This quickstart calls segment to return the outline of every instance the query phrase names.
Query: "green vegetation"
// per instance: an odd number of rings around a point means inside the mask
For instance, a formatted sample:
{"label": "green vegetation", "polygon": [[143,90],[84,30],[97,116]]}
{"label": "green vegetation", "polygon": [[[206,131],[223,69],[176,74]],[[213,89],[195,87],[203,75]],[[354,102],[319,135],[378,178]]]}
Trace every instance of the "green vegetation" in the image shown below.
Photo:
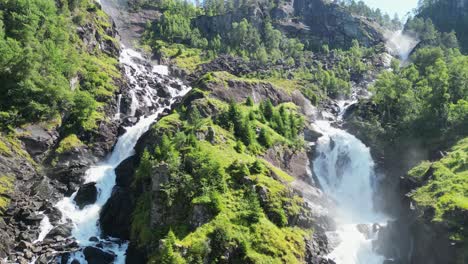
{"label": "green vegetation", "polygon": [[8,207],[10,199],[8,195],[13,190],[14,186],[14,178],[7,175],[0,175],[0,217],[4,211]]}
{"label": "green vegetation", "polygon": [[[82,0],[76,1],[20,0],[18,1],[0,0],[0,51],[1,55],[0,63],[0,126],[4,128],[10,126],[16,126],[26,123],[54,119],[58,113],[70,112],[69,118],[65,121],[68,128],[91,130],[96,128],[95,122],[103,119],[101,105],[109,100],[113,95],[114,90],[113,79],[118,77],[119,73],[116,67],[117,61],[97,49],[89,51],[81,41],[75,29],[77,24],[82,25],[92,22],[103,38],[114,41],[110,36],[106,35],[106,29],[111,26],[105,14],[95,6],[94,1]],[[72,81],[75,77],[77,81],[72,85]]]}
{"label": "green vegetation", "polygon": [[[187,108],[183,107],[176,113],[165,117],[152,128],[151,132],[156,142],[147,146],[141,158],[133,188],[143,190],[133,215],[132,228],[132,239],[150,252],[150,263],[215,263],[225,261],[243,263],[300,263],[304,260],[305,244],[304,239],[312,231],[294,227],[290,221],[301,212],[303,201],[286,185],[292,180],[291,176],[256,156],[274,144],[286,146],[298,139],[302,124],[302,119],[292,104],[283,104],[275,107],[268,101],[259,105],[248,99],[245,104],[216,102],[217,114],[206,118],[201,115],[200,104],[193,103]],[[151,182],[156,180],[160,181],[157,189],[147,189]],[[155,221],[152,208],[156,204],[160,221]],[[265,140],[265,135],[271,135],[270,140]],[[198,100],[214,100],[206,98]]]}
{"label": "green vegetation", "polygon": [[451,238],[455,240],[464,241],[468,238],[468,231],[463,223],[466,219],[465,217],[468,211],[468,137],[457,143],[452,149],[451,152],[440,160],[435,162],[424,162],[412,169],[409,173],[409,177],[422,185],[411,194],[411,198],[420,206],[424,208],[433,208],[434,212],[433,221],[439,222],[443,221],[448,224],[451,231]]}
{"label": "green vegetation", "polygon": [[417,17],[422,20],[430,21],[431,24],[434,24],[437,29],[450,38],[446,40],[450,43],[454,43],[453,40],[455,36],[460,40],[461,48],[464,52],[468,52],[468,33],[466,29],[468,23],[468,19],[466,6],[461,5],[463,1],[451,0],[442,1],[438,0],[424,0],[420,1],[419,8],[417,12]]}
{"label": "green vegetation", "polygon": [[424,19],[419,17],[415,17],[408,20],[405,26],[406,31],[414,34],[422,42],[418,45],[421,47],[425,46],[442,47],[447,49],[454,48],[459,48],[459,45],[456,33],[454,31],[446,32],[439,32],[434,25],[431,19]]}
{"label": "green vegetation", "polygon": [[60,141],[59,145],[55,151],[56,153],[60,154],[73,150],[73,149],[78,147],[83,146],[83,144],[78,137],[74,134],[71,134],[69,135]]}
{"label": "green vegetation", "polygon": [[436,140],[449,140],[453,141],[458,138],[466,136],[468,129],[467,108],[468,82],[468,57],[461,55],[459,51],[454,49],[444,50],[440,48],[424,48],[418,50],[412,57],[413,63],[407,67],[391,72],[385,72],[379,77],[374,86],[375,95],[372,100],[377,104],[378,119],[385,130],[385,133],[392,141],[400,137],[409,137],[418,138],[429,144],[438,144]]}

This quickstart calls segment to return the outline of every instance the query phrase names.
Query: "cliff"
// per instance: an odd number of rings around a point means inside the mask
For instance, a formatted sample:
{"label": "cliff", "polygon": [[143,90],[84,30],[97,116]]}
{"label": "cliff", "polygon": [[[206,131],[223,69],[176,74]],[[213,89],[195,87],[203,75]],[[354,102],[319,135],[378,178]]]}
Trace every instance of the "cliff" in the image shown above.
{"label": "cliff", "polygon": [[342,7],[337,4],[322,0],[314,0],[310,1],[298,0],[292,0],[288,1],[283,1],[272,9],[268,1],[258,1],[251,5],[244,6],[238,10],[215,16],[201,16],[195,19],[193,23],[203,34],[211,38],[219,34],[222,36],[230,31],[233,22],[240,22],[244,17],[260,30],[263,30],[263,23],[267,17],[272,19],[275,27],[279,29],[290,38],[299,38],[301,42],[306,44],[306,48],[316,50],[320,49],[323,45],[327,45],[332,48],[350,48],[353,40],[358,40],[360,44],[369,47],[384,42],[383,32],[381,28],[378,24],[363,17],[355,16],[348,12]]}

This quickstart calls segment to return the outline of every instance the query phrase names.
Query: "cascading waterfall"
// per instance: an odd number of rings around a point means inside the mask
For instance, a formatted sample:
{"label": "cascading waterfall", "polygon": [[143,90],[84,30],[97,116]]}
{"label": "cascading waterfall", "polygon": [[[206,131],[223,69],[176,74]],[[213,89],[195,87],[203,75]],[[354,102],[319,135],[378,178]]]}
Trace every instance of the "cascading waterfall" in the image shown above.
{"label": "cascading waterfall", "polygon": [[[190,88],[182,84],[181,80],[175,80],[181,88],[177,89],[170,86],[166,87],[170,94],[169,103],[163,102],[157,96],[157,91],[147,82],[141,81],[149,78],[157,82],[162,82],[160,76],[168,73],[167,67],[158,65],[148,69],[147,64],[143,65],[146,61],[141,54],[131,49],[124,49],[121,54],[120,59],[132,88],[130,94],[132,99],[130,113],[135,116],[137,108],[143,104],[155,110],[149,115],[141,118],[135,125],[126,128],[126,132],[118,139],[113,151],[106,160],[88,169],[85,176],[85,183],[95,182],[98,193],[96,202],[81,209],[77,207],[74,201],[77,191],[70,197],[66,197],[57,203],[56,207],[62,212],[62,223],[69,221],[73,224],[72,235],[81,247],[100,245],[105,251],[114,253],[116,258],[114,263],[125,263],[125,254],[127,247],[127,243],[112,238],[104,239],[100,237],[99,214],[101,209],[110,197],[116,182],[115,168],[123,161],[134,154],[134,148],[139,138],[144,134],[163,111],[167,109],[180,97],[186,94]],[[50,223],[44,222],[41,229],[41,235],[37,241],[41,241],[51,229]],[[81,251],[75,253],[69,262],[76,259],[83,263],[87,263]],[[143,101],[138,101],[137,91]]]}
{"label": "cascading waterfall", "polygon": [[374,186],[373,182],[375,178],[374,165],[369,149],[355,137],[345,131],[332,127],[329,121],[319,121],[314,124],[323,135],[318,141],[317,148],[317,157],[313,163],[314,172],[319,180],[324,192],[336,201],[337,207],[334,217],[337,223],[337,230],[328,234],[332,241],[336,239],[337,247],[327,256],[338,264],[382,264],[385,258],[375,253],[372,248],[372,240],[376,237],[378,229],[375,223],[383,223],[387,220],[385,216],[375,211],[373,206]]}
{"label": "cascading waterfall", "polygon": [[398,56],[402,63],[406,62],[414,48],[416,47],[419,42],[419,40],[409,35],[404,33],[402,29],[394,32],[387,32],[385,35],[387,48],[392,52],[394,56]]}

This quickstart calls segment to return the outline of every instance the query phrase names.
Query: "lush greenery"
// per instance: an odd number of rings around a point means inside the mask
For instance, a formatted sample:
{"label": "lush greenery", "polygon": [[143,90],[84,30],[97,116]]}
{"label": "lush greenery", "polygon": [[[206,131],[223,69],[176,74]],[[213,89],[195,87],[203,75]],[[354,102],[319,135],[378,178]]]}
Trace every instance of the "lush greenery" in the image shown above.
{"label": "lush greenery", "polygon": [[430,18],[424,19],[419,17],[409,18],[405,26],[405,31],[413,34],[417,38],[421,41],[418,47],[425,47],[429,46],[436,47],[442,47],[447,49],[454,48],[459,48],[459,43],[455,31],[445,32],[439,32],[434,25]]}
{"label": "lush greenery", "polygon": [[464,52],[468,52],[468,31],[465,29],[468,25],[467,7],[459,4],[464,1],[452,0],[421,0],[417,12],[417,17],[424,19],[430,19],[439,31],[444,32],[455,32],[457,37],[461,43],[461,47]]}
{"label": "lush greenery", "polygon": [[[232,263],[301,263],[304,258],[305,246],[304,237],[312,231],[294,227],[292,220],[300,213],[302,201],[287,185],[292,178],[266,161],[256,156],[272,145],[295,146],[302,124],[302,119],[292,104],[283,104],[275,107],[268,101],[256,106],[250,97],[244,103],[226,103],[207,96],[188,106],[182,106],[179,111],[162,119],[150,130],[156,143],[152,145],[147,145],[136,174],[134,189],[143,188],[132,220],[132,238],[151,253],[150,262],[159,263],[216,263],[228,261]],[[203,105],[216,105],[217,111],[213,116],[202,117]],[[152,203],[157,205],[161,221],[150,221],[155,217]],[[150,182],[158,180],[160,185],[153,190],[143,186],[151,186]]]}
{"label": "lush greenery", "polygon": [[439,222],[443,221],[448,224],[451,231],[451,239],[465,242],[468,238],[468,232],[466,225],[463,224],[466,219],[466,215],[468,210],[468,137],[457,143],[452,149],[449,154],[438,161],[434,162],[423,162],[418,166],[412,169],[409,173],[410,178],[422,186],[417,189],[411,194],[411,198],[415,200],[420,207],[427,208],[432,208],[434,213],[431,216],[434,221]]}
{"label": "lush greenery", "polygon": [[66,123],[69,128],[90,130],[94,129],[97,121],[103,118],[101,106],[111,98],[115,89],[113,79],[119,75],[116,67],[117,61],[97,50],[89,51],[80,40],[76,31],[76,26],[88,23],[93,23],[103,38],[112,38],[105,34],[105,29],[111,26],[105,14],[95,5],[94,1],[83,0],[71,1],[28,0],[0,0],[0,7],[0,82],[0,126],[5,127],[55,118],[58,113],[62,114],[68,112]]}
{"label": "lush greenery", "polygon": [[393,140],[399,137],[411,137],[425,140],[426,144],[438,144],[433,140],[452,141],[459,137],[466,136],[468,129],[468,104],[467,100],[468,90],[468,57],[461,55],[459,51],[454,49],[444,50],[440,48],[423,48],[412,55],[413,63],[407,67],[396,69],[392,72],[384,72],[376,82],[373,89],[375,94],[373,100],[377,105],[378,118],[388,136]]}

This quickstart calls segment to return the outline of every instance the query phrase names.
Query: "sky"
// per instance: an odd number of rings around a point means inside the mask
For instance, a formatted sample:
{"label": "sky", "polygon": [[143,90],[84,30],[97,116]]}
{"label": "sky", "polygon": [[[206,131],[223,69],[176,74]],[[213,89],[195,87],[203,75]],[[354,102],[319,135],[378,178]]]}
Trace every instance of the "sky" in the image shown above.
{"label": "sky", "polygon": [[369,6],[375,8],[379,8],[383,11],[387,13],[392,17],[396,12],[400,17],[400,18],[404,17],[408,12],[417,7],[418,0],[364,0],[365,3]]}

